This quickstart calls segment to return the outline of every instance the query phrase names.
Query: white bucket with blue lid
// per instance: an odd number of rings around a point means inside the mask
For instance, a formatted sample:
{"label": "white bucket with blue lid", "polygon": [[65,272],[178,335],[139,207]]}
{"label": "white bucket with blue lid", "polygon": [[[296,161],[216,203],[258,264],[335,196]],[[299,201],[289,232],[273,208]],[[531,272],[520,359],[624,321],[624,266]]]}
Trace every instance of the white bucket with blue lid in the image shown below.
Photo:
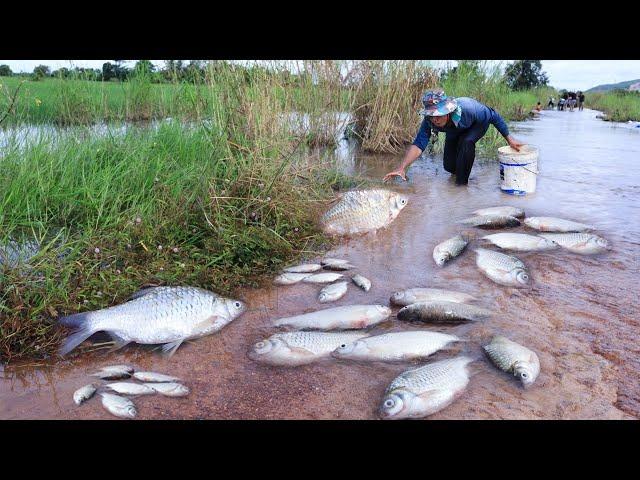
{"label": "white bucket with blue lid", "polygon": [[531,145],[523,145],[518,152],[509,146],[503,146],[498,149],[498,155],[500,166],[501,190],[505,193],[516,195],[522,195],[535,192],[538,172],[538,149]]}

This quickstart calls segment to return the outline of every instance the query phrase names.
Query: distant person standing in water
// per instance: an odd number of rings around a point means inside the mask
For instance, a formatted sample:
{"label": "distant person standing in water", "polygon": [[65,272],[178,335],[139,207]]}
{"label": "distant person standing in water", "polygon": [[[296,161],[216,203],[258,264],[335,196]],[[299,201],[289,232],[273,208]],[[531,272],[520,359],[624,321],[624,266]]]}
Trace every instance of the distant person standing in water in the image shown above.
{"label": "distant person standing in water", "polygon": [[502,135],[510,146],[516,150],[524,144],[514,139],[510,134],[507,126],[502,118],[496,111],[472,98],[466,97],[451,98],[446,95],[443,90],[426,91],[422,98],[424,109],[420,112],[424,117],[413,143],[407,151],[399,167],[385,175],[384,182],[396,176],[406,181],[406,170],[422,153],[427,146],[433,132],[446,132],[443,159],[444,170],[456,175],[456,185],[466,185],[475,159],[475,145],[486,133],[491,123]]}
{"label": "distant person standing in water", "polygon": [[547,107],[553,109],[555,104],[554,101],[555,100],[553,96],[551,96],[550,98],[549,96],[549,101]]}
{"label": "distant person standing in water", "polygon": [[583,92],[578,92],[578,103],[579,111],[582,111],[583,109],[584,104],[585,96]]}

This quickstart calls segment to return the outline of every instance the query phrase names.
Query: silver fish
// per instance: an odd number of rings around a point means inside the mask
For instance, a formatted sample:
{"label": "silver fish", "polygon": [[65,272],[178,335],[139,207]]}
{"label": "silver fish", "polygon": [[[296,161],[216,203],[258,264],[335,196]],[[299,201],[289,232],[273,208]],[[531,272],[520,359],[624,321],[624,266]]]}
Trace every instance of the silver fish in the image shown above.
{"label": "silver fish", "polygon": [[395,292],[390,298],[391,303],[401,306],[405,306],[418,302],[441,301],[447,301],[451,302],[464,303],[477,300],[476,298],[466,293],[433,288],[414,288]]}
{"label": "silver fish", "polygon": [[131,301],[120,305],[92,312],[88,312],[71,315],[60,320],[61,324],[68,327],[75,327],[76,331],[67,338],[60,350],[60,355],[65,355],[96,332],[105,331],[113,337],[118,348],[132,342],[143,344],[164,344],[162,348],[165,353],[172,355],[182,342],[188,339],[197,338],[216,332],[246,311],[246,305],[242,302],[222,297],[203,289],[191,287],[158,287],[146,289],[133,296]]}
{"label": "silver fish", "polygon": [[553,242],[574,253],[583,254],[596,254],[605,252],[611,249],[609,242],[605,239],[594,234],[584,233],[559,233],[557,234],[540,234],[540,236]]}
{"label": "silver fish", "polygon": [[418,418],[428,416],[441,410],[452,403],[465,389],[469,381],[469,373],[466,365],[473,361],[470,357],[461,356],[429,364],[425,366],[403,372],[390,384],[385,393],[380,409],[381,416],[386,419]]}
{"label": "silver fish", "polygon": [[73,396],[74,404],[78,405],[91,398],[97,390],[95,384],[90,384],[82,387],[74,392]]}
{"label": "silver fish", "polygon": [[344,277],[344,274],[333,273],[329,273],[325,273],[313,274],[301,280],[306,283],[330,283],[335,281]]}
{"label": "silver fish", "polygon": [[349,264],[349,260],[332,258],[326,258],[320,261],[322,266],[332,265]]}
{"label": "silver fish", "polygon": [[172,382],[180,380],[179,378],[159,373],[151,372],[135,372],[132,376],[136,379],[143,382]]}
{"label": "silver fish", "polygon": [[523,209],[517,207],[507,206],[499,206],[497,207],[491,207],[477,210],[472,212],[475,215],[481,216],[484,215],[496,215],[505,216],[520,217],[524,217],[525,213]]}
{"label": "silver fish", "polygon": [[312,274],[306,273],[283,273],[275,278],[273,283],[277,285],[289,285],[294,284],[299,282]]}
{"label": "silver fish", "polygon": [[104,380],[113,380],[130,378],[133,372],[134,372],[134,368],[127,365],[115,365],[113,366],[109,366],[103,367],[97,372],[90,374],[91,376],[95,376],[100,378]]}
{"label": "silver fish", "polygon": [[540,236],[531,235],[519,233],[498,233],[482,237],[497,246],[503,249],[518,251],[542,251],[551,250],[558,247],[555,243]]}
{"label": "silver fish", "polygon": [[492,229],[510,227],[515,227],[521,224],[520,220],[514,217],[506,215],[481,215],[479,216],[471,217],[458,222],[462,224],[487,229]]}
{"label": "silver fish", "polygon": [[357,274],[353,276],[352,275],[352,280],[354,284],[355,284],[362,289],[367,292],[369,291],[371,287],[371,283],[368,279],[361,275]]}
{"label": "silver fish", "polygon": [[309,273],[317,271],[322,269],[322,266],[319,264],[301,264],[284,268],[284,273]]}
{"label": "silver fish", "polygon": [[592,226],[568,220],[554,217],[529,217],[524,219],[524,224],[539,231],[552,232],[582,232],[593,228]]}
{"label": "silver fish", "polygon": [[181,384],[173,382],[167,382],[163,383],[144,383],[144,385],[165,396],[174,397],[182,397],[188,395],[190,392],[189,388]]}
{"label": "silver fish", "polygon": [[341,298],[346,294],[348,282],[344,281],[339,282],[325,286],[320,292],[317,300],[321,303],[326,303],[335,301]]}
{"label": "silver fish", "polygon": [[131,400],[114,394],[100,392],[102,399],[102,405],[111,413],[116,416],[123,418],[134,418],[137,413],[135,406]]}
{"label": "silver fish", "polygon": [[289,317],[279,319],[274,322],[274,326],[289,326],[301,329],[315,329],[322,330],[345,329],[356,329],[365,328],[379,323],[387,319],[391,313],[390,308],[382,305],[350,305],[346,306],[336,307]]}
{"label": "silver fish", "polygon": [[356,267],[350,264],[348,260],[335,259],[331,258],[327,258],[323,260],[322,259],[321,264],[324,269],[331,270],[342,271],[351,269]]}
{"label": "silver fish", "polygon": [[346,192],[339,201],[325,213],[321,219],[322,227],[326,234],[341,235],[351,235],[376,230],[388,226],[398,215],[407,204],[409,198],[398,193],[381,189]]}
{"label": "silver fish", "polygon": [[483,273],[495,282],[502,285],[519,287],[523,287],[529,283],[530,278],[525,265],[516,257],[485,249],[477,248],[476,251],[477,255],[476,264]]}
{"label": "silver fish", "polygon": [[116,382],[114,383],[106,384],[105,387],[120,394],[127,395],[146,395],[155,393],[153,390],[140,384],[129,382]]}
{"label": "silver fish", "polygon": [[360,332],[336,333],[312,332],[295,331],[291,332],[274,334],[269,338],[255,344],[248,355],[252,360],[273,365],[284,366],[296,366],[311,363],[320,359],[329,357],[332,351],[343,344],[350,343],[368,335]]}
{"label": "silver fish", "polygon": [[489,310],[475,306],[461,303],[440,301],[414,303],[404,307],[397,312],[397,319],[404,321],[419,321],[433,323],[442,323],[455,322],[476,321],[490,316],[494,313]]}
{"label": "silver fish", "polygon": [[502,336],[495,336],[488,345],[484,346],[483,349],[491,360],[499,369],[510,373],[519,378],[525,388],[534,383],[540,371],[540,365],[538,357],[534,352],[525,347]]}
{"label": "silver fish", "polygon": [[436,264],[443,267],[445,263],[461,254],[469,242],[463,236],[459,234],[442,242],[435,247],[433,251],[433,258]]}
{"label": "silver fish", "polygon": [[352,343],[345,343],[335,350],[331,355],[337,358],[356,360],[400,361],[426,357],[445,347],[450,343],[458,341],[458,337],[437,332],[421,331],[402,331],[373,336],[357,340]]}

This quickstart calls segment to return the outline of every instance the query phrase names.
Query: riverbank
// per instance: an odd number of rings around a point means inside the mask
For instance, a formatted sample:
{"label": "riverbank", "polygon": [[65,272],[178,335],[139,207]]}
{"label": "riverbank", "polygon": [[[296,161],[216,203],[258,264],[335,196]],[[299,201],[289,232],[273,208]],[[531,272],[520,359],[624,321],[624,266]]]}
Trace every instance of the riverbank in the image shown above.
{"label": "riverbank", "polygon": [[598,93],[589,93],[586,103],[589,108],[603,112],[605,115],[604,120],[616,122],[640,121],[640,92],[636,91],[631,91],[633,92],[617,90],[612,92]]}

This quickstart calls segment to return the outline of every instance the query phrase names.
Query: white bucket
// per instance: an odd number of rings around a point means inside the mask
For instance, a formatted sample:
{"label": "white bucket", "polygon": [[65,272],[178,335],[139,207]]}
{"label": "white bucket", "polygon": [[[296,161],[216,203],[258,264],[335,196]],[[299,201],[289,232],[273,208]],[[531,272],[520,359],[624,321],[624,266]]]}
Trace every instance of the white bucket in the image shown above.
{"label": "white bucket", "polygon": [[535,192],[538,170],[538,149],[530,145],[525,145],[517,151],[508,146],[503,146],[498,149],[498,154],[500,166],[501,190],[505,193],[516,195],[522,195]]}

